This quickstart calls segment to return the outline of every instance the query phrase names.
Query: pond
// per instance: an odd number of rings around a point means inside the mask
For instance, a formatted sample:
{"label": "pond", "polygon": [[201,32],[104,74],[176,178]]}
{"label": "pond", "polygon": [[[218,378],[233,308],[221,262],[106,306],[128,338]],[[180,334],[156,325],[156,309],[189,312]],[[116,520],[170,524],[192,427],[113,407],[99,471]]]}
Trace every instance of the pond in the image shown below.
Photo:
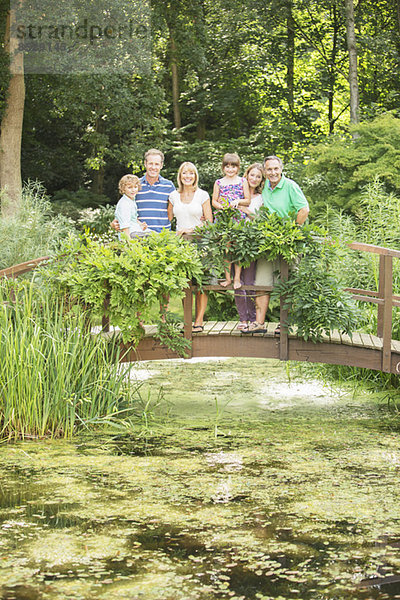
{"label": "pond", "polygon": [[[72,441],[35,441],[0,446],[0,597],[6,600],[77,599],[212,600],[373,599],[400,598],[400,448],[396,420],[388,413],[384,402],[358,391],[355,395],[349,390],[333,391],[317,382],[289,378],[285,365],[271,360],[218,359],[137,364],[133,376],[142,383],[141,392],[147,426],[141,435],[86,435]],[[151,421],[154,412],[159,412],[157,423]],[[163,398],[157,395],[162,384]]]}

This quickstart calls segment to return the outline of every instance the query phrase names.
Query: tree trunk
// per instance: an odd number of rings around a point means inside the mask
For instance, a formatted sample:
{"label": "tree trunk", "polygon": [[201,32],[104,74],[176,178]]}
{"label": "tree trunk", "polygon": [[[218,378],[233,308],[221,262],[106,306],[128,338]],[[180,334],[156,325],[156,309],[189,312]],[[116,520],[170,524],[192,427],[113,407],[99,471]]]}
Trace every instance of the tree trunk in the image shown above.
{"label": "tree trunk", "polygon": [[201,117],[197,125],[197,139],[201,140],[205,140],[206,134],[206,122],[205,117]]}
{"label": "tree trunk", "polygon": [[293,8],[292,0],[288,0],[287,5],[287,73],[286,77],[287,91],[287,99],[290,111],[293,111],[294,107],[294,72],[295,38],[295,25],[292,12]]}
{"label": "tree trunk", "polygon": [[179,78],[177,57],[177,53],[176,44],[173,36],[173,32],[170,28],[170,40],[171,58],[170,62],[172,81],[172,102],[173,106],[174,126],[175,128],[180,129],[181,127],[181,118],[179,102]]}
{"label": "tree trunk", "polygon": [[334,102],[334,98],[336,79],[336,71],[335,71],[337,52],[337,46],[339,26],[336,4],[333,4],[333,27],[332,46],[330,60],[331,62],[329,68],[329,78],[328,101],[328,112],[329,130],[329,134],[333,134],[335,121],[333,114]]}
{"label": "tree trunk", "polygon": [[350,96],[350,121],[353,125],[359,123],[359,94],[357,68],[357,52],[355,32],[354,11],[354,5],[353,0],[345,0],[346,16],[346,30],[347,44],[349,56],[349,74]]}
{"label": "tree trunk", "polygon": [[10,41],[10,32],[11,10],[7,17],[7,24],[5,38],[5,47],[11,58],[11,75],[7,95],[7,103],[1,124],[0,145],[0,184],[2,192],[1,212],[3,216],[11,216],[17,212],[21,203],[22,182],[21,175],[21,148],[25,93],[23,52],[14,53],[15,48]]}

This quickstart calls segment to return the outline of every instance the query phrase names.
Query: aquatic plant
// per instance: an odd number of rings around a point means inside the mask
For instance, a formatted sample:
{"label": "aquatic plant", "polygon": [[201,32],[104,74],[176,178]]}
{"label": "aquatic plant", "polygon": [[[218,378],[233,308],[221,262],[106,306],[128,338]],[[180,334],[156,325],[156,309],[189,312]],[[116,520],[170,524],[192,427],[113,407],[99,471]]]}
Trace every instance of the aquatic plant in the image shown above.
{"label": "aquatic plant", "polygon": [[92,336],[87,328],[87,314],[72,310],[67,310],[64,302],[37,288],[33,282],[1,281],[0,287],[0,437],[10,439],[50,436],[70,437],[79,429],[103,424],[124,426],[135,413],[134,397],[125,393],[127,372],[118,368],[119,346],[117,341],[103,336]]}

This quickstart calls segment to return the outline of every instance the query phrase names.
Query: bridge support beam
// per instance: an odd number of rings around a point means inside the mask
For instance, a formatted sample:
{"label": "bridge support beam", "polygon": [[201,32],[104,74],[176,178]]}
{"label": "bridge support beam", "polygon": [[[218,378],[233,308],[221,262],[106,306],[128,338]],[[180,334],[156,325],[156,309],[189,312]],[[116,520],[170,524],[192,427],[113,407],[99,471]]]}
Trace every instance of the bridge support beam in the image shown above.
{"label": "bridge support beam", "polygon": [[392,256],[384,255],[380,255],[380,261],[379,284],[379,297],[383,297],[384,303],[378,306],[378,329],[377,336],[383,338],[382,361],[382,372],[391,373],[391,360],[392,326],[393,291],[393,281],[392,277],[393,265],[393,260]]}
{"label": "bridge support beam", "polygon": [[[183,302],[184,314],[184,336],[188,341],[192,342],[192,318],[193,302],[192,285],[191,284],[185,289],[185,294]],[[186,355],[186,358],[191,358],[193,354],[192,351],[192,346],[190,350]]]}
{"label": "bridge support beam", "polygon": [[[284,308],[286,296],[281,296],[280,301],[280,318],[281,330],[280,335],[279,356],[280,360],[287,361],[289,358],[289,346],[288,329],[286,324],[288,319],[288,310]],[[280,273],[282,281],[286,281],[289,276],[289,266],[287,262],[281,259],[280,264]]]}

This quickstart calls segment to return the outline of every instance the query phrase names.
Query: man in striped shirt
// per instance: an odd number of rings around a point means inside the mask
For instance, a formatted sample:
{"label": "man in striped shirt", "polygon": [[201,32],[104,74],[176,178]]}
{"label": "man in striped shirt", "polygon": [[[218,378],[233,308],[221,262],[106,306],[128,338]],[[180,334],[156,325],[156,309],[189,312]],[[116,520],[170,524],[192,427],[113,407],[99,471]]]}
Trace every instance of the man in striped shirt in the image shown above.
{"label": "man in striped shirt", "polygon": [[[145,153],[144,162],[146,170],[145,175],[140,179],[141,189],[137,194],[135,198],[138,212],[138,220],[147,223],[149,231],[159,232],[164,229],[171,230],[171,226],[167,211],[169,194],[175,190],[174,184],[169,180],[161,176],[160,172],[163,166],[164,160],[164,155],[160,150],[152,148]],[[119,230],[119,224],[115,219],[111,225],[114,229]]]}

